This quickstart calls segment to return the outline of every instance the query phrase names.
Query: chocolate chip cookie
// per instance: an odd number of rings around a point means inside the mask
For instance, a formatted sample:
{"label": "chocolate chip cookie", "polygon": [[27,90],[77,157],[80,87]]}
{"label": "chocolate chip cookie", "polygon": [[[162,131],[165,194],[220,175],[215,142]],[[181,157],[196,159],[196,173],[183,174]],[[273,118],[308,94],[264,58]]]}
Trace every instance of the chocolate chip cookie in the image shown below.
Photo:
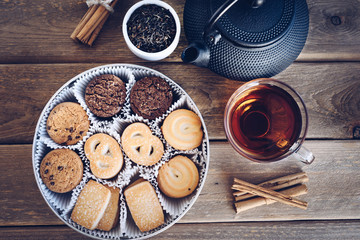
{"label": "chocolate chip cookie", "polygon": [[83,176],[83,164],[80,158],[77,153],[69,149],[55,149],[48,153],[43,159],[40,165],[40,175],[44,183],[51,191],[59,193],[63,193],[68,192],[75,188],[80,182]]}
{"label": "chocolate chip cookie", "polygon": [[168,109],[172,103],[173,99],[173,93],[168,83],[163,79],[159,77],[153,76],[145,77],[136,82],[131,91],[130,96],[130,101],[131,109],[137,114],[147,119],[152,120],[164,114]]}
{"label": "chocolate chip cookie", "polygon": [[59,144],[64,145],[71,145],[75,144],[83,138],[87,133],[89,129],[90,123],[87,115],[85,110],[78,103],[70,102],[63,102],[54,107],[50,113],[46,123],[47,132],[52,140]]}
{"label": "chocolate chip cookie", "polygon": [[114,116],[115,114],[119,113],[122,107],[125,102],[126,92],[125,84],[121,79],[114,75],[110,74],[105,74],[96,77],[91,80],[88,84],[85,91],[85,101],[91,112],[95,114],[96,116],[105,118]]}

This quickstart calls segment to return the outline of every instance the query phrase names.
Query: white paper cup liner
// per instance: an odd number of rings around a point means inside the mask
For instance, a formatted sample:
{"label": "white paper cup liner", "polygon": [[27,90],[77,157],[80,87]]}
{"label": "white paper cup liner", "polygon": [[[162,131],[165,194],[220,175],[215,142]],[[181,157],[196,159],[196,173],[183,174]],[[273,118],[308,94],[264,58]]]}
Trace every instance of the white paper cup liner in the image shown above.
{"label": "white paper cup liner", "polygon": [[[147,238],[152,236],[156,235],[156,233],[160,231],[165,227],[169,226],[172,222],[174,220],[170,215],[166,214],[164,216],[164,221],[165,223],[157,228],[154,229],[147,232],[141,232],[132,219],[133,218],[127,219],[129,220],[125,222],[124,226],[125,230],[123,234],[125,235],[127,239]],[[131,215],[129,211],[126,213],[129,215]]]}
{"label": "white paper cup liner", "polygon": [[[122,230],[122,234],[128,238],[132,239],[135,238],[140,238],[148,236],[153,234],[172,223],[173,219],[170,215],[165,212],[164,213],[164,224],[154,229],[147,232],[141,232],[137,226],[136,225],[132,217],[129,209],[125,203],[125,208],[122,208],[123,212],[122,213],[122,224],[121,228]],[[135,175],[134,174],[130,182],[133,182],[140,178],[143,178],[142,174],[138,170]],[[154,182],[150,181],[151,184],[157,194],[158,194],[158,190],[155,189],[157,188],[154,183]],[[126,201],[124,195],[122,195],[123,198],[126,203]]]}
{"label": "white paper cup liner", "polygon": [[125,83],[127,95],[126,100],[124,106],[128,100],[128,93],[130,90],[130,85],[135,83],[133,74],[132,76],[132,71],[128,68],[120,66],[112,66],[107,68],[105,67],[101,67],[97,68],[92,71],[87,71],[85,74],[81,75],[77,78],[73,88],[74,90],[74,94],[80,105],[87,109],[88,114],[91,120],[95,122],[103,122],[106,124],[110,121],[115,117],[120,116],[124,116],[127,114],[128,110],[123,106],[119,113],[112,117],[108,118],[102,118],[97,116],[90,111],[86,104],[85,99],[85,93],[86,87],[91,80],[97,76],[105,74],[112,74],[118,77]]}
{"label": "white paper cup liner", "polygon": [[[88,168],[90,170],[85,173],[87,177],[95,180],[102,184],[107,185],[111,187],[117,186],[121,189],[129,183],[132,169],[132,165],[130,159],[125,156],[121,143],[120,136],[116,131],[113,131],[106,127],[98,126],[100,125],[95,125],[89,130],[89,134],[84,139],[81,143],[82,145],[79,150],[81,158]],[[93,135],[98,133],[103,133],[108,135],[115,139],[118,143],[122,152],[123,158],[123,165],[118,174],[114,177],[110,179],[102,179],[94,175],[91,170],[90,160],[86,156],[84,148],[86,141]]]}
{"label": "white paper cup liner", "polygon": [[[135,65],[123,64],[114,64],[97,67],[84,72],[76,76],[67,83],[52,97],[40,116],[34,138],[33,151],[33,165],[36,179],[40,190],[50,207],[56,214],[60,218],[71,227],[84,234],[98,239],[141,239],[151,237],[167,229],[181,218],[193,204],[199,195],[204,184],[209,164],[209,142],[206,127],[199,111],[194,103],[184,90],[172,80],[163,74],[151,69]],[[80,193],[86,184],[91,179],[108,186],[120,188],[120,192],[119,209],[120,207],[119,224],[109,232],[97,230],[89,230],[77,224],[71,220],[71,214]],[[82,159],[84,164],[84,175],[80,184],[68,194],[57,194],[50,191],[41,180],[39,168],[42,159],[50,150],[59,148],[67,148],[76,151]],[[165,224],[148,232],[142,233],[135,224],[127,207],[123,191],[135,178],[143,178],[151,183],[155,190],[165,214]],[[51,110],[58,104],[65,101],[77,102],[87,111],[91,126],[86,136],[75,145],[63,146],[55,143],[48,135],[46,129],[46,121]],[[92,78],[102,74],[112,74],[118,76],[125,82],[127,95],[123,108],[117,115],[106,119],[97,117],[87,108],[84,97],[85,89],[88,83]],[[153,120],[149,120],[135,114],[131,109],[129,95],[136,81],[146,76],[155,76],[163,78],[170,86],[173,92],[173,103],[163,115]],[[191,159],[199,169],[199,184],[196,190],[190,195],[181,199],[169,198],[160,191],[157,181],[158,170],[163,164],[176,155],[184,155]],[[198,147],[187,151],[176,150],[165,141],[161,129],[163,121],[175,109],[186,109],[191,110],[199,116],[202,122],[204,133],[203,143]],[[97,133],[105,133],[113,137],[120,145],[124,158],[124,164],[118,175],[111,179],[100,179],[93,175],[90,168],[90,163],[84,152],[84,144],[89,137]],[[164,154],[157,164],[150,166],[140,166],[129,159],[123,150],[121,136],[125,128],[135,122],[141,122],[146,124],[151,130],[164,144]]]}
{"label": "white paper cup liner", "polygon": [[140,173],[142,173],[142,177],[147,180],[149,181],[153,179],[154,173],[154,168],[160,164],[161,164],[161,162],[166,160],[169,154],[169,150],[166,147],[166,143],[162,135],[160,130],[157,125],[152,122],[137,115],[132,115],[126,118],[127,119],[116,118],[110,128],[113,132],[117,132],[121,135],[128,126],[134,123],[140,122],[145,124],[149,127],[152,132],[154,136],[158,137],[163,143],[164,147],[164,153],[159,162],[155,164],[150,166],[146,166],[140,165],[132,161],[133,165],[136,165],[139,169]]}
{"label": "white paper cup liner", "polygon": [[[157,181],[153,183],[156,187],[156,191],[160,202],[163,207],[163,209],[173,217],[177,217],[188,207],[190,202],[196,197],[197,192],[199,188],[195,189],[193,193],[188,196],[181,198],[177,199],[169,197],[162,193],[160,189],[159,188]],[[199,185],[201,184],[204,179],[205,169],[206,171],[206,166],[204,165],[204,161],[202,161],[200,155],[199,157],[199,153],[193,154],[185,154],[181,152],[175,152],[170,155],[169,159],[173,159],[172,158],[179,155],[187,157],[192,160],[198,169],[199,173]],[[156,170],[156,176],[157,176],[159,170],[163,164],[157,169]]]}
{"label": "white paper cup liner", "polygon": [[[68,224],[78,231],[82,233],[85,233],[91,236],[96,238],[111,239],[119,239],[122,234],[120,221],[121,217],[119,214],[119,222],[114,228],[109,231],[105,231],[97,229],[93,230],[90,230],[78,224],[71,219],[71,215],[72,211],[76,204],[77,199],[87,183],[90,179],[91,178],[85,178],[74,190],[72,194],[71,201],[69,205],[65,211],[63,212],[62,217]],[[119,211],[125,211],[120,209],[124,207],[124,199],[120,197],[119,198]],[[101,183],[98,179],[92,179],[100,183]],[[115,187],[117,186],[112,186],[108,185],[110,187]],[[121,188],[120,190],[120,196],[121,194]],[[107,184],[102,183],[104,185],[106,185]]]}
{"label": "white paper cup liner", "polygon": [[41,120],[38,133],[40,140],[44,143],[49,147],[53,149],[62,148],[68,148],[72,150],[78,149],[80,145],[80,141],[77,143],[73,145],[62,145],[55,142],[54,142],[48,134],[46,128],[46,122],[49,115],[52,109],[59,104],[65,102],[73,102],[77,103],[77,101],[71,88],[65,88],[57,95],[51,103],[45,110],[43,114],[43,118]]}
{"label": "white paper cup liner", "polygon": [[[49,205],[54,209],[56,210],[58,214],[60,214],[67,208],[69,204],[71,199],[72,191],[65,193],[57,193],[52,191],[48,189],[42,180],[41,176],[40,175],[40,165],[42,161],[46,154],[53,150],[47,146],[43,142],[39,142],[36,147],[36,157],[34,158],[34,162],[35,176],[38,182],[38,183],[40,190],[43,194],[47,200]],[[85,175],[83,175],[83,180],[85,177]]]}
{"label": "white paper cup liner", "polygon": [[[154,76],[159,77],[163,79],[168,83],[172,90],[173,94],[173,102],[175,102],[175,103],[180,100],[179,99],[183,98],[183,95],[184,91],[180,88],[179,88],[177,84],[174,83],[171,79],[164,75],[158,72],[153,71],[145,69],[142,69],[138,70],[134,70],[133,73],[135,80],[133,83],[134,84],[130,84],[130,88],[132,88],[136,81],[137,81],[145,77]],[[131,110],[130,102],[129,101],[129,105],[130,111],[128,112],[132,115],[134,115],[139,116]],[[163,115],[155,119],[155,120],[163,117],[164,115],[163,113]],[[166,112],[169,113],[169,111]]]}

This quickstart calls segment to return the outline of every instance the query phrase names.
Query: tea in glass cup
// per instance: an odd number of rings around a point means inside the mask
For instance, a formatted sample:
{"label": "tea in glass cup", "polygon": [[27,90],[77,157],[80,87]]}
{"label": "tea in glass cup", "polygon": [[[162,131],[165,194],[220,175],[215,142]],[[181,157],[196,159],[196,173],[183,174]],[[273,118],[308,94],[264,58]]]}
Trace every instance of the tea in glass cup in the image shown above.
{"label": "tea in glass cup", "polygon": [[254,161],[269,162],[280,160],[292,154],[300,160],[309,164],[315,159],[311,152],[302,147],[300,152],[300,148],[305,138],[308,124],[308,117],[305,105],[301,98],[291,87],[286,84],[274,79],[263,79],[254,80],[246,83],[236,90],[229,100],[226,107],[224,119],[225,131],[228,139],[232,146],[242,155]]}

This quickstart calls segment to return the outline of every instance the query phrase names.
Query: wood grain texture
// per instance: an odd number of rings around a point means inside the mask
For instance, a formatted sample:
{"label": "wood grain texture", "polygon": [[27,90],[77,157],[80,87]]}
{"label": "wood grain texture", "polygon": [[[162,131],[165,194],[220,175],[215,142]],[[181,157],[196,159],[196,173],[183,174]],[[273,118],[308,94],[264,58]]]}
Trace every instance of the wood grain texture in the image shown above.
{"label": "wood grain texture", "polygon": [[[131,63],[143,61],[133,55],[127,47],[123,38],[121,27],[123,18],[126,12],[137,0],[119,1],[115,9],[115,13],[109,18],[92,48],[75,43],[70,39],[70,35],[88,8],[83,0],[65,0],[61,1],[51,0],[30,1],[24,0],[11,1],[0,1],[1,12],[0,17],[0,63],[47,63],[102,62],[110,63],[115,62],[126,62]],[[336,60],[355,61],[360,61],[360,15],[360,6],[357,0],[346,0],[342,1],[332,0],[308,0],[310,24],[309,34],[305,47],[297,60],[306,61],[332,61]],[[187,45],[183,27],[179,45],[173,54],[164,60],[170,62],[181,62],[180,54]],[[172,1],[168,1],[172,5],[178,14],[182,25],[183,21],[183,10],[185,1]]]}
{"label": "wood grain texture", "polygon": [[[254,163],[240,156],[235,152],[227,142],[210,142],[210,166],[204,187],[199,197],[191,209],[180,221],[184,223],[209,222],[277,221],[294,220],[359,219],[360,196],[360,178],[359,174],[360,168],[360,142],[351,140],[345,141],[306,141],[305,146],[311,150],[317,158],[311,166],[304,165],[292,158],[279,162],[267,164]],[[0,145],[0,188],[2,192],[0,199],[1,212],[0,219],[0,226],[39,225],[56,225],[63,224],[47,205],[41,195],[34,178],[31,157],[31,145]],[[308,202],[309,206],[307,211],[278,203],[249,210],[239,214],[235,214],[231,187],[234,177],[256,184],[261,182],[301,171],[305,171],[309,177],[309,182],[306,184],[309,190],[308,194],[298,198]]]}
{"label": "wood grain texture", "polygon": [[[181,62],[180,55],[187,43],[183,27],[179,45],[172,55],[160,62],[148,62],[135,57],[127,47],[121,33],[122,21],[126,11],[138,0],[119,1],[92,48],[75,43],[70,39],[70,35],[88,8],[83,0],[39,0],[35,1],[21,0],[2,0],[0,4],[0,207],[0,239],[89,239],[64,224],[49,208],[38,189],[33,172],[32,161],[32,142],[37,121],[46,103],[61,86],[78,74],[90,68],[109,63],[134,63],[158,70],[175,81],[191,96],[203,115],[210,137],[210,167],[204,187],[198,199],[186,215],[175,225],[153,239],[359,239],[360,231],[360,88],[360,0],[307,0],[310,17],[310,28],[306,45],[295,63],[275,77],[289,84],[303,97],[309,113],[309,126],[307,138],[304,145],[312,151],[316,158],[312,165],[306,166],[291,157],[283,161],[267,164],[258,164],[245,159],[235,152],[226,140],[223,128],[223,113],[228,97],[244,83],[223,78],[206,69]],[[254,184],[301,171],[306,172],[310,179],[307,185],[309,192],[298,198],[309,203],[308,210],[303,210],[277,203],[235,214],[231,186],[235,177]],[[183,23],[183,9],[185,1],[165,0],[174,7]]]}
{"label": "wood grain texture", "polygon": [[[299,92],[308,108],[309,116],[309,123],[308,138],[352,139],[355,128],[360,126],[360,63],[294,63],[287,70],[274,77],[287,83]],[[47,102],[58,89],[69,80],[86,70],[102,64],[26,64],[22,65],[0,65],[0,106],[0,143],[31,143],[37,122],[42,110]],[[171,63],[145,63],[144,65],[159,71],[171,78],[181,86],[187,92],[197,105],[203,116],[211,139],[225,139],[225,134],[223,128],[223,115],[227,100],[231,95],[243,83],[220,77],[208,70],[190,65]]]}
{"label": "wood grain texture", "polygon": [[[360,165],[360,141],[305,141],[304,145],[314,153],[315,161],[310,165],[305,165],[290,157],[286,160],[267,164],[259,164],[245,159],[235,152],[227,142],[216,142],[210,145],[210,168],[207,180],[201,195],[192,208],[184,217],[182,221],[208,222],[255,221],[294,220],[317,219],[359,219],[360,213],[357,209],[360,205],[360,199],[356,196],[360,195],[360,178],[357,172]],[[299,199],[308,202],[308,210],[303,210],[277,203],[249,210],[238,214],[234,214],[233,198],[232,193],[229,189],[233,182],[234,177],[254,184],[258,184],[264,181],[298,172],[306,172],[309,178],[307,194],[299,197]]]}
{"label": "wood grain texture", "polygon": [[[265,240],[280,239],[299,239],[297,240],[308,239],[328,240],[337,239],[358,239],[360,232],[360,221],[294,221],[292,222],[275,222],[271,223],[267,222],[259,223],[260,222],[238,223],[218,223],[215,227],[211,224],[176,224],[167,230],[152,238],[157,240],[166,239],[206,239],[210,240],[227,239],[231,240],[234,239],[261,239]],[[9,227],[0,228],[0,239],[26,239],[30,240],[51,239],[55,240],[68,239],[91,239],[65,226],[50,226],[48,227]]]}
{"label": "wood grain texture", "polygon": [[304,48],[298,60],[307,61],[359,61],[360,45],[360,28],[360,14],[359,16],[360,6],[357,0],[334,1],[320,0],[307,0],[309,11],[309,18],[310,22],[308,38]]}

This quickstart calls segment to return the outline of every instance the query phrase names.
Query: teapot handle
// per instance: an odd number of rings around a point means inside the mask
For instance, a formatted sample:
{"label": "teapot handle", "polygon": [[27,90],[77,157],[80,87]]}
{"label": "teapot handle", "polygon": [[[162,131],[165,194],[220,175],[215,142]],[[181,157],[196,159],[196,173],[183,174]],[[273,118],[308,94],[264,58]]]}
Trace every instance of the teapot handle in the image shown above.
{"label": "teapot handle", "polygon": [[[212,34],[215,23],[219,20],[221,16],[227,12],[238,0],[227,0],[219,7],[211,17],[206,26],[204,30],[203,37],[204,40],[210,37],[211,38],[212,37],[211,34]],[[257,8],[264,4],[265,0],[249,0],[250,3],[253,8]]]}

